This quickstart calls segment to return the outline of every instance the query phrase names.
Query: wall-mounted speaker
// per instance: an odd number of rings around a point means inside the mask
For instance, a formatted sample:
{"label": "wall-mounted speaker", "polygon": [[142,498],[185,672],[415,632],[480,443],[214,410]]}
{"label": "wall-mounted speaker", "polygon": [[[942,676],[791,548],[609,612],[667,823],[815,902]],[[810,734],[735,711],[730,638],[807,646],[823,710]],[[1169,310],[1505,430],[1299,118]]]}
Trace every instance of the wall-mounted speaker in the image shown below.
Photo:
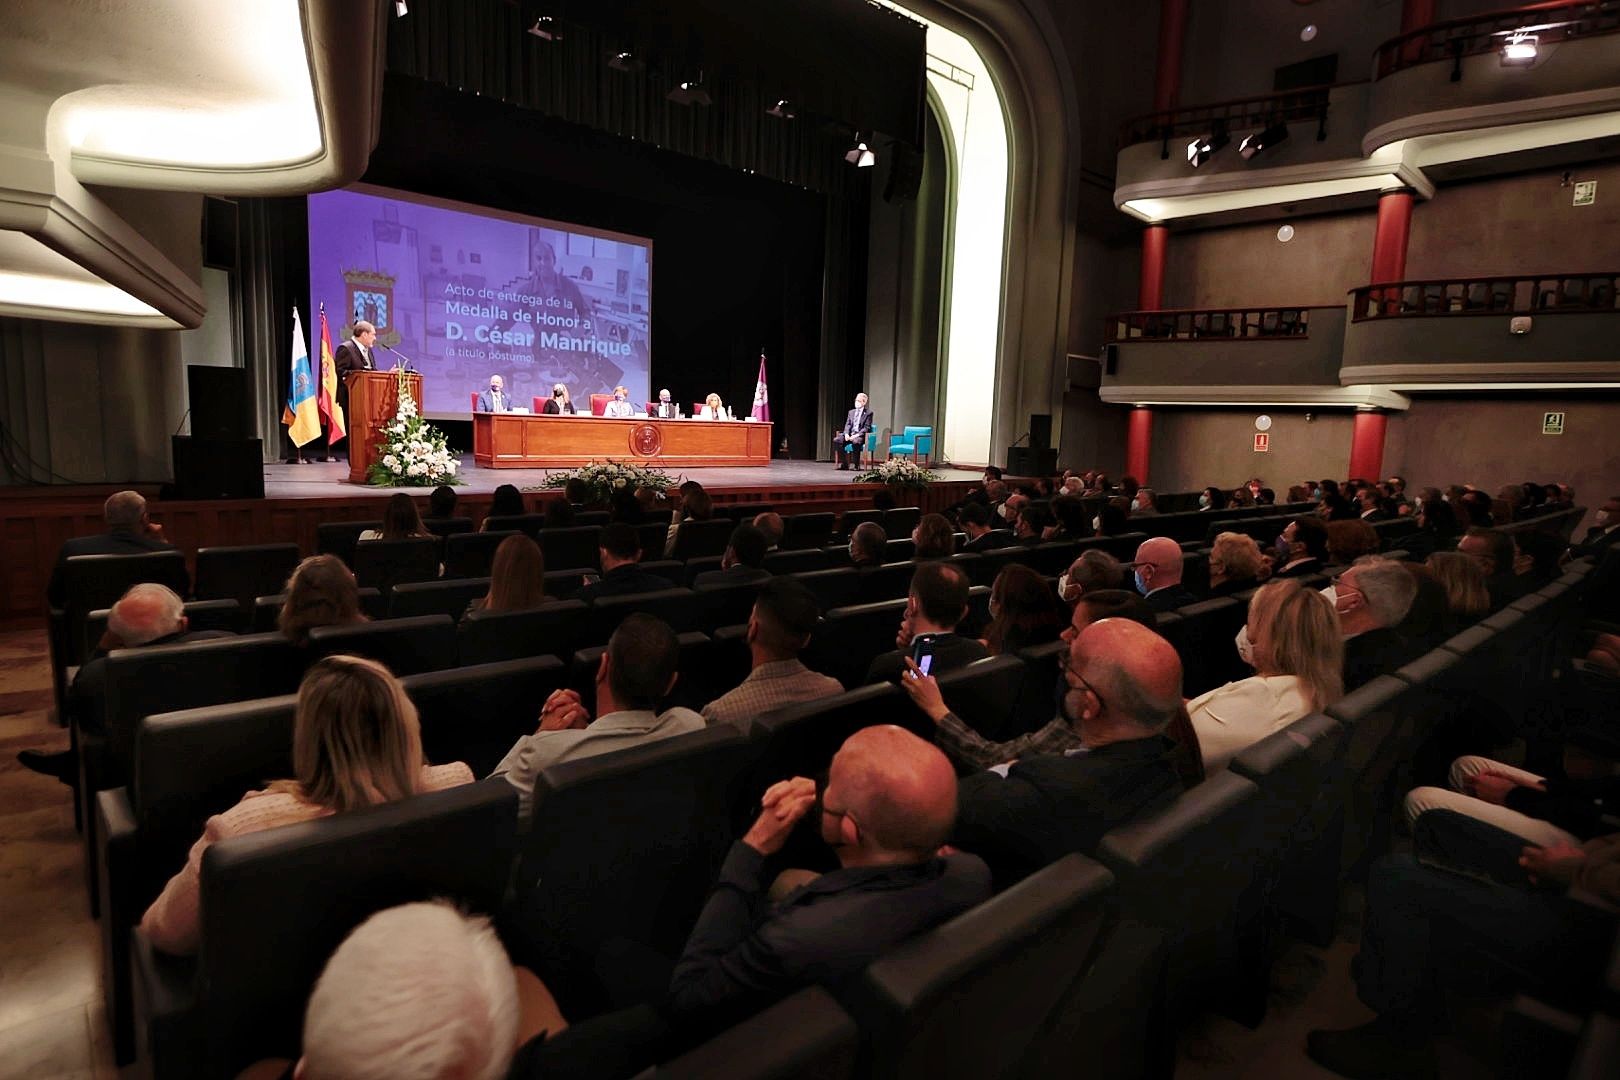
{"label": "wall-mounted speaker", "polygon": [[1029,444],[1031,448],[1039,450],[1047,449],[1051,446],[1052,418],[1051,414],[1032,414],[1029,423]]}

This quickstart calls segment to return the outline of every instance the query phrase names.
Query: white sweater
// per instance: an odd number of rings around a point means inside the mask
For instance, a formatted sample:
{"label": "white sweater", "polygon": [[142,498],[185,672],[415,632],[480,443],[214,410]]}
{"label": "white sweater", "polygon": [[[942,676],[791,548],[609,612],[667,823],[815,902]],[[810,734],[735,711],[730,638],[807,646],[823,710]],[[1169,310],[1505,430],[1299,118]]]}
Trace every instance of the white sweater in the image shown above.
{"label": "white sweater", "polygon": [[1212,690],[1188,702],[1188,714],[1199,741],[1206,774],[1226,768],[1231,758],[1245,748],[1311,713],[1312,709],[1300,680],[1294,675],[1264,676],[1256,675]]}

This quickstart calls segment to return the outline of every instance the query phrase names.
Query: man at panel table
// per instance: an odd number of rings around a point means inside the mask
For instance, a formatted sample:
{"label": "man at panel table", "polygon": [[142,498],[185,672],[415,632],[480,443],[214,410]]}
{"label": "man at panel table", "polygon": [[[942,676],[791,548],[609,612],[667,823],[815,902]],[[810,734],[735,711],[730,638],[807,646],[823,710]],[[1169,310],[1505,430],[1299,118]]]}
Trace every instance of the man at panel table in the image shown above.
{"label": "man at panel table", "polygon": [[478,395],[477,411],[498,413],[511,412],[514,408],[514,402],[504,391],[504,380],[498,373],[490,376],[488,389]]}
{"label": "man at panel table", "polygon": [[666,388],[659,391],[659,400],[652,412],[653,417],[663,419],[673,419],[680,418],[680,409],[672,400],[670,391]]}

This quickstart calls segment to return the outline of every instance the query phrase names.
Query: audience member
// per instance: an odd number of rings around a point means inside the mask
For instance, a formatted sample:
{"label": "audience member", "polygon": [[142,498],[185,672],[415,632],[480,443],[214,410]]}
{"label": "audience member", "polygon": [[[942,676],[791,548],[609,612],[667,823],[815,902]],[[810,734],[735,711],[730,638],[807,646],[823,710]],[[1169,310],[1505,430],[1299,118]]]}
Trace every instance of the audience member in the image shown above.
{"label": "audience member", "polygon": [[707,521],[713,518],[713,504],[711,498],[703,487],[692,480],[682,485],[676,507],[672,512],[672,522],[667,530],[664,554],[666,558],[673,557],[676,549],[680,527],[685,521]]}
{"label": "audience member", "polygon": [[492,562],[490,584],[485,596],[470,603],[466,614],[529,610],[546,603],[543,553],[538,543],[527,535],[519,533],[507,537],[498,545]]}
{"label": "audience member", "polygon": [[1156,495],[1150,488],[1139,488],[1133,497],[1130,506],[1130,517],[1158,516],[1160,512],[1156,506]]}
{"label": "audience member", "polygon": [[970,501],[962,509],[959,515],[959,523],[968,540],[961,549],[965,552],[977,553],[1010,545],[1012,538],[1006,530],[990,528],[990,511],[986,505]]}
{"label": "audience member", "polygon": [[642,503],[637,497],[635,489],[624,488],[614,491],[609,498],[609,521],[620,522],[633,526],[639,526],[646,518]]}
{"label": "audience member", "polygon": [[1236,645],[1240,658],[1255,671],[1253,676],[1214,689],[1186,703],[1190,720],[1197,736],[1206,772],[1224,769],[1237,752],[1307,715],[1324,710],[1342,696],[1344,651],[1333,609],[1321,594],[1303,587],[1296,580],[1284,579],[1263,586],[1250,600],[1247,620],[1237,636]]}
{"label": "audience member", "polygon": [[922,516],[912,533],[915,560],[947,559],[953,555],[955,542],[954,531],[948,519],[937,513],[930,513]]}
{"label": "audience member", "polygon": [[1084,539],[1092,534],[1085,516],[1084,503],[1077,497],[1070,495],[1063,495],[1052,500],[1049,508],[1054,519],[1054,523],[1043,530],[1042,536],[1045,541]]}
{"label": "audience member", "polygon": [[1043,542],[1043,532],[1052,523],[1052,519],[1045,505],[1032,502],[1028,502],[1021,506],[1014,527],[1014,542],[1021,546],[1034,546]]}
{"label": "audience member", "polygon": [[1222,532],[1216,536],[1208,558],[1209,596],[1214,599],[1258,586],[1267,567],[1256,541],[1250,536],[1233,532]]}
{"label": "audience member", "polygon": [[693,581],[693,586],[734,585],[758,582],[770,579],[771,573],[762,567],[769,543],[766,534],[755,525],[739,524],[732,532],[719,569],[698,574]]}
{"label": "audience member", "polygon": [[1328,534],[1325,522],[1317,516],[1306,514],[1292,519],[1277,538],[1275,548],[1273,577],[1307,576],[1321,572],[1325,564]]}
{"label": "audience member", "polygon": [[[92,536],[69,539],[62,544],[47,587],[47,597],[51,607],[62,608],[67,603],[65,574],[66,561],[71,557],[84,555],[145,554],[176,549],[164,538],[162,527],[151,521],[144,497],[134,490],[118,491],[107,498],[103,506],[104,533]],[[184,584],[189,591],[189,579]]]}
{"label": "audience member", "polygon": [[536,733],[519,739],[491,774],[504,777],[518,793],[521,820],[529,821],[535,781],[541,770],[555,764],[699,730],[704,726],[703,716],[681,706],[657,714],[656,705],[671,693],[678,679],[679,643],[674,631],[659,618],[640,612],[626,615],[612,635],[595,672],[596,721],[592,721],[576,690],[555,690],[544,703]]}
{"label": "audience member", "polygon": [[953,845],[983,856],[1000,889],[1070,852],[1090,853],[1106,831],[1166,807],[1183,788],[1174,762],[1175,746],[1164,731],[1182,708],[1182,668],[1174,648],[1150,629],[1117,617],[1094,623],[1072,638],[1063,666],[1066,689],[1061,709],[1077,731],[1081,746],[1074,752],[1039,754],[976,773],[961,781]]}
{"label": "audience member", "polygon": [[1566,547],[1565,542],[1559,534],[1537,530],[1526,529],[1516,531],[1512,536],[1516,550],[1514,567],[1516,574],[1525,580],[1526,591],[1536,590],[1554,580],[1560,572],[1561,559]]}
{"label": "audience member", "polygon": [[1220,510],[1226,508],[1227,496],[1221,489],[1212,486],[1204,488],[1199,498],[1199,510],[1204,511]]}
{"label": "audience member", "polygon": [[851,563],[858,568],[873,568],[883,564],[887,541],[887,537],[882,527],[874,522],[863,522],[857,526],[851,534],[849,544],[849,555]]}
{"label": "audience member", "polygon": [[1461,630],[1471,619],[1463,619],[1453,615],[1446,595],[1446,589],[1428,566],[1404,561],[1400,564],[1413,579],[1416,590],[1412,603],[1406,615],[1396,628],[1397,632],[1411,643],[1413,655],[1438,647]]}
{"label": "audience member", "polygon": [[984,487],[985,503],[992,516],[992,521],[1005,521],[1007,517],[1005,502],[1009,496],[1009,489],[1006,483],[998,477],[985,482]]}
{"label": "audience member", "polygon": [[1340,633],[1344,640],[1344,689],[1351,692],[1378,675],[1391,673],[1413,658],[1412,645],[1397,629],[1405,618],[1416,594],[1417,584],[1398,561],[1368,555],[1339,575],[1335,581],[1322,590],[1338,614]]}
{"label": "audience member", "polygon": [[522,515],[526,512],[522,492],[513,484],[501,484],[493,491],[490,508],[479,531],[490,531],[489,517],[513,517]]}
{"label": "audience member", "polygon": [[756,515],[752,520],[753,527],[759,531],[765,539],[768,550],[778,550],[784,533],[784,524],[781,515],[770,511],[766,511]]}
{"label": "audience member", "polygon": [[1485,616],[1491,610],[1491,601],[1485,576],[1478,563],[1467,555],[1459,552],[1438,552],[1429,556],[1425,564],[1445,592],[1447,610],[1451,615],[1472,620]]}
{"label": "audience member", "polygon": [[774,578],[761,589],[747,624],[746,638],[751,660],[750,674],[739,686],[709,703],[701,712],[708,725],[730,724],[747,733],[754,719],[780,707],[842,693],[843,687],[837,680],[810,670],[799,659],[821,614],[815,596],[809,589],[792,578]]}
{"label": "audience member", "polygon": [[1382,546],[1377,531],[1365,520],[1344,520],[1340,521],[1329,521],[1326,526],[1327,536],[1326,550],[1328,564],[1334,566],[1348,566],[1364,555],[1377,554]]}
{"label": "audience member", "polygon": [[1451,549],[1461,531],[1453,506],[1435,489],[1429,488],[1414,501],[1417,531],[1400,536],[1398,543],[1414,558],[1423,558],[1438,551]]}
{"label": "audience member", "polygon": [[1023,508],[1030,500],[1029,496],[1022,491],[1017,491],[1007,496],[1000,506],[998,511],[1008,527],[1016,533],[1018,520]]}
{"label": "audience member", "polygon": [[1464,491],[1459,499],[1454,499],[1452,505],[1458,512],[1460,521],[1468,527],[1488,529],[1497,524],[1493,507],[1493,501],[1485,492],[1469,488]]}
{"label": "audience member", "polygon": [[1166,537],[1153,537],[1140,544],[1136,552],[1134,564],[1134,576],[1136,588],[1145,597],[1147,605],[1156,612],[1165,612],[1197,601],[1197,597],[1182,584],[1183,554],[1178,542]]}
{"label": "audience member", "polygon": [[552,529],[570,527],[575,525],[575,507],[564,498],[556,498],[545,501],[543,515],[543,528]]}
{"label": "audience member", "polygon": [[306,674],[299,688],[292,739],[293,780],[275,781],[262,790],[249,793],[232,809],[209,818],[201,838],[192,846],[186,865],[171,879],[143,917],[141,927],[156,949],[185,956],[197,952],[200,937],[199,896],[201,862],[209,846],[221,840],[370,806],[399,801],[414,794],[472,782],[472,772],[463,762],[431,767],[424,759],[416,709],[387,668],[372,660],[349,656],[330,656],[317,661]]}
{"label": "audience member", "polygon": [[1046,579],[1032,568],[1012,562],[1004,567],[994,579],[989,600],[990,621],[983,642],[990,655],[1016,654],[1022,649],[1056,640],[1062,628],[1060,608]]}
{"label": "audience member", "polygon": [[1125,569],[1113,555],[1097,549],[1088,549],[1079,555],[1057,582],[1058,597],[1065,603],[1072,603],[1084,596],[1100,590],[1117,590],[1123,587],[1125,579]]}
{"label": "audience member", "polygon": [[588,603],[600,598],[658,591],[675,587],[668,579],[646,572],[639,564],[642,555],[639,536],[635,529],[622,523],[612,523],[602,528],[599,540],[599,557],[602,573],[599,579],[586,578],[586,583],[575,592],[574,598]]}
{"label": "audience member", "polygon": [[1473,560],[1484,575],[1493,610],[1498,610],[1533,591],[1538,586],[1534,580],[1515,573],[1515,549],[1512,536],[1497,529],[1474,527],[1467,531],[1457,545],[1457,551]]}
{"label": "audience member", "polygon": [[1450,810],[1512,833],[1530,843],[1541,846],[1576,845],[1613,829],[1608,815],[1620,794],[1620,765],[1608,758],[1598,756],[1566,743],[1559,769],[1545,776],[1482,756],[1466,755],[1456,758],[1448,768],[1448,788],[1418,787],[1406,796],[1405,807],[1408,823],[1414,825],[1423,813],[1436,809]]}
{"label": "audience member", "polygon": [[378,540],[397,540],[423,538],[432,538],[433,534],[429,532],[423,524],[413,498],[404,492],[398,492],[391,496],[385,505],[381,529],[367,529],[359,534],[358,541],[363,542]]}
{"label": "audience member", "polygon": [[285,599],[277,619],[277,628],[296,644],[305,644],[310,630],[321,626],[344,625],[367,621],[360,608],[358,588],[353,574],[337,555],[314,555],[301,561],[287,582]]}
{"label": "audience member", "polygon": [[913,576],[897,640],[897,651],[880,655],[871,662],[865,681],[871,683],[897,679],[905,672],[914,640],[923,635],[932,635],[932,672],[944,673],[989,655],[978,640],[957,634],[956,629],[968,613],[969,582],[964,572],[958,567],[945,562],[930,562],[918,566]]}
{"label": "audience member", "polygon": [[1101,537],[1113,537],[1123,535],[1130,530],[1125,511],[1119,504],[1120,500],[1111,497],[1103,503],[1093,520],[1092,524],[1095,535]]}
{"label": "audience member", "polygon": [[[590,499],[590,488],[584,479],[578,476],[570,476],[565,481],[563,487],[563,499],[577,511],[585,510]],[[497,494],[501,491],[498,487]]]}
{"label": "audience member", "polygon": [[1571,558],[1598,557],[1620,540],[1620,495],[1614,495],[1607,498],[1594,514],[1594,524],[1588,529],[1579,542],[1571,547],[1569,553]]}
{"label": "audience member", "polygon": [[429,498],[429,518],[435,520],[446,520],[454,517],[458,501],[458,495],[454,488],[447,485],[440,485],[431,492]]}

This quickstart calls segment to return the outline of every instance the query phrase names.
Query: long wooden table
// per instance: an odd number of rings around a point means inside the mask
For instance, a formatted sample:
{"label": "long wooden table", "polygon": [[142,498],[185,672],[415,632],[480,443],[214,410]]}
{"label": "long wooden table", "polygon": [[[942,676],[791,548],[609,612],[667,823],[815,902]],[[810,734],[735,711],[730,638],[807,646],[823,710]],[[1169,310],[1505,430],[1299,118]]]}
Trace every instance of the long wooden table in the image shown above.
{"label": "long wooden table", "polygon": [[772,453],[772,423],[751,421],[665,420],[646,418],[617,419],[591,416],[497,413],[474,413],[474,460],[482,468],[570,467],[608,459],[672,467],[731,466],[767,466]]}

